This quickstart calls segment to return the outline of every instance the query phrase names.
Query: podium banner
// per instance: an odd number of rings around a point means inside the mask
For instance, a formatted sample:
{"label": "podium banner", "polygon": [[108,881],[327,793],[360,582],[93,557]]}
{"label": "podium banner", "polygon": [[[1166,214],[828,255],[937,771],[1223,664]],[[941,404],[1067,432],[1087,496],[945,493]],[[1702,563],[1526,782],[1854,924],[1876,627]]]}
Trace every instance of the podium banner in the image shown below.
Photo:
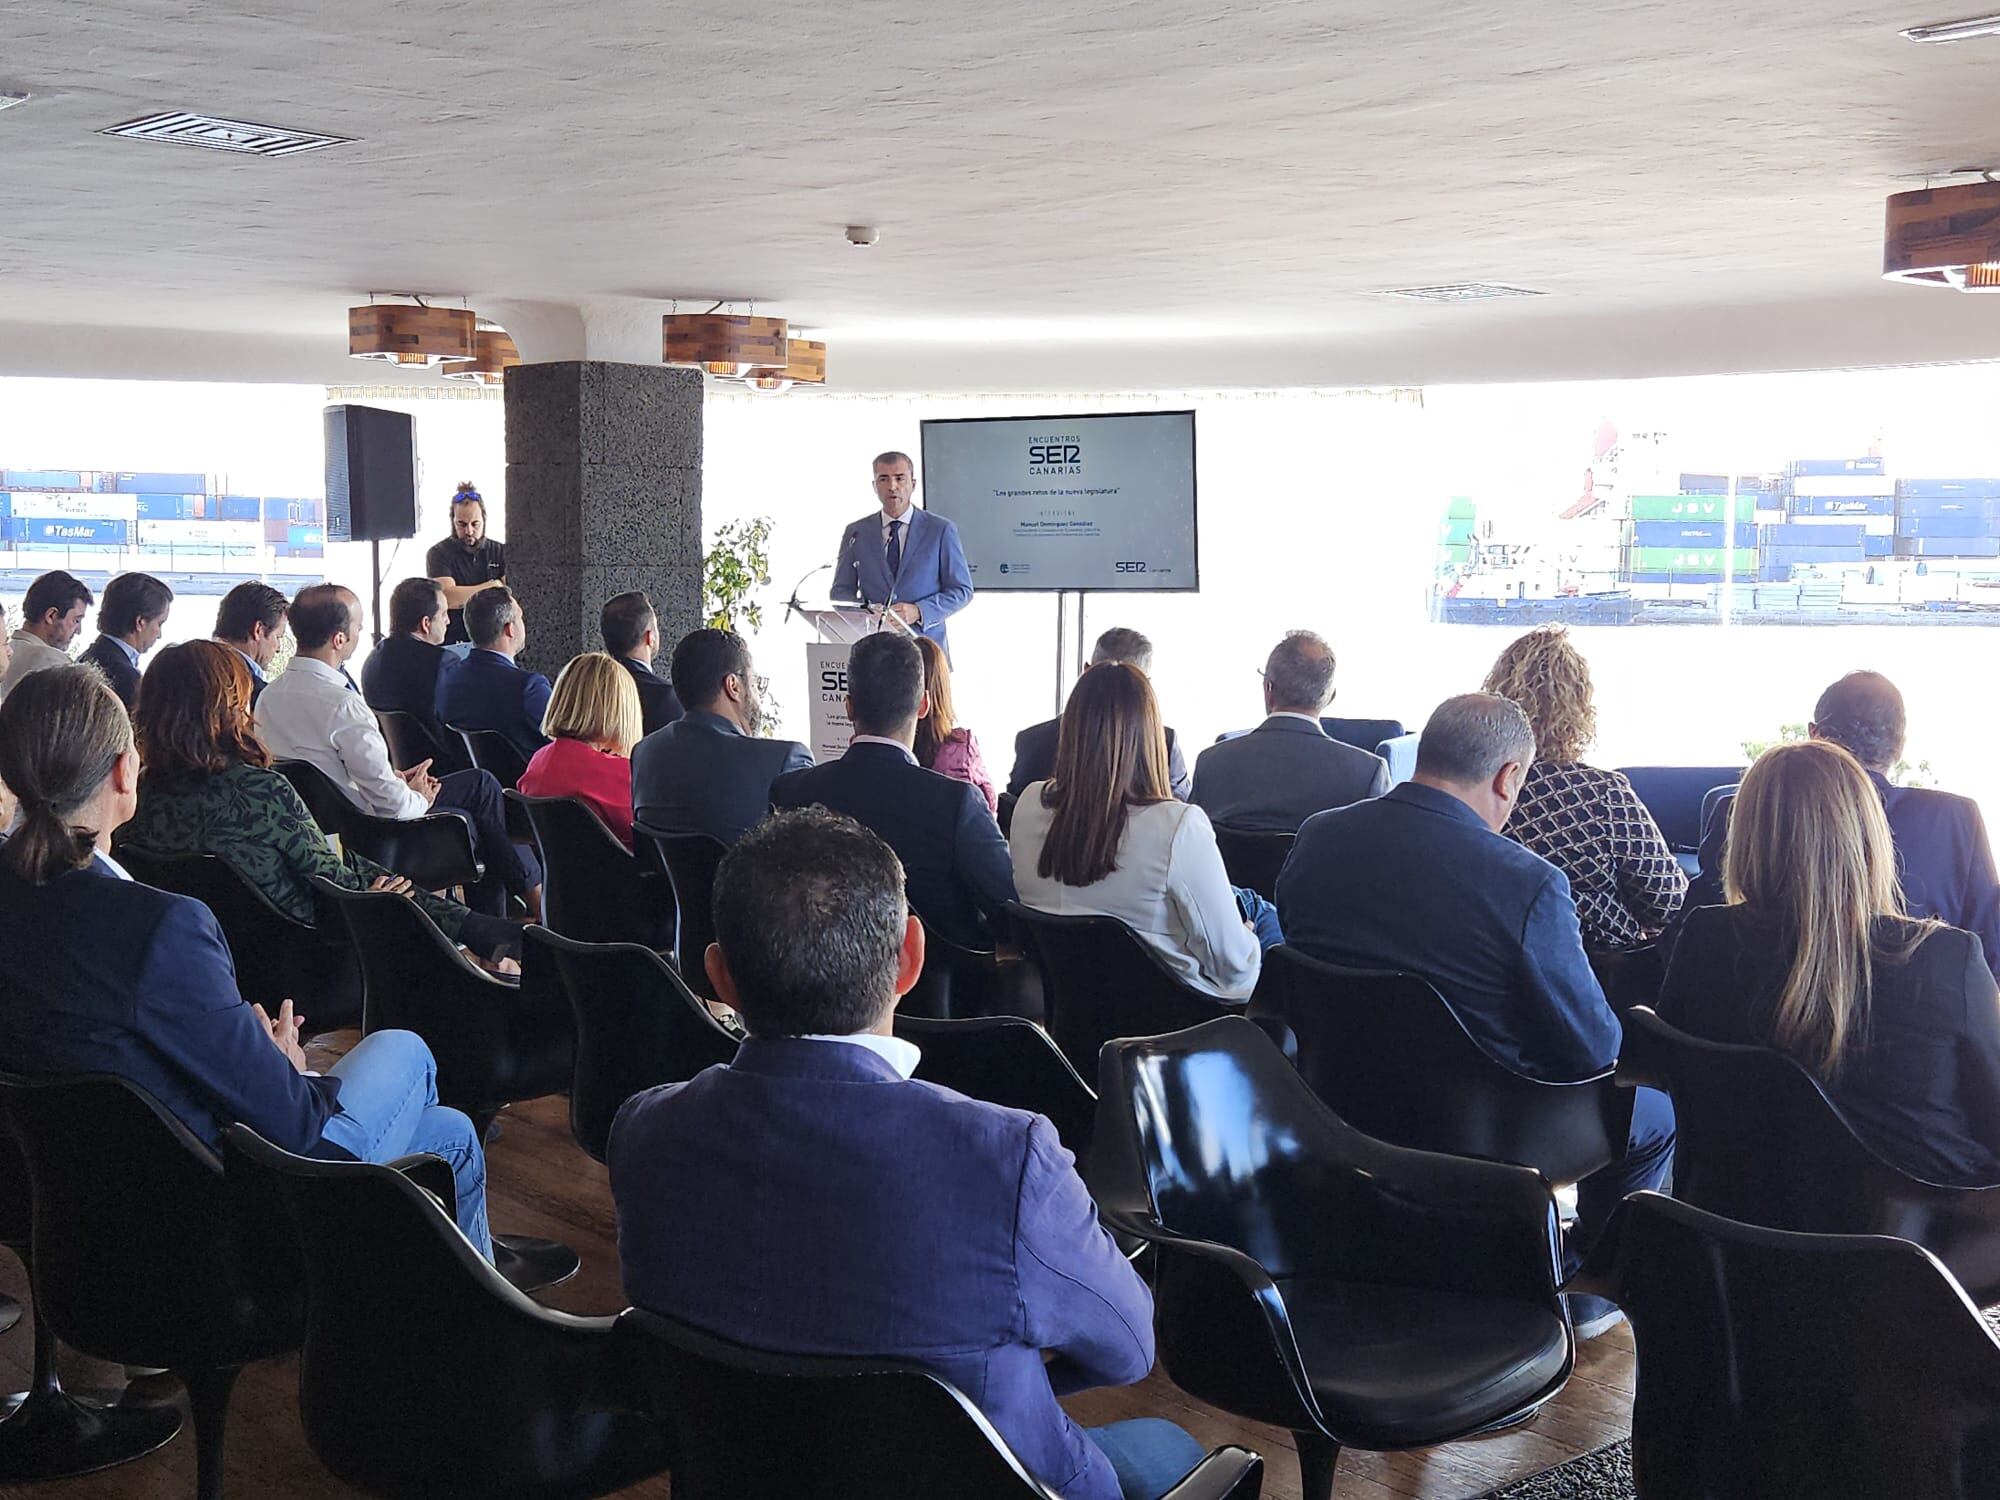
{"label": "podium banner", "polygon": [[823,764],[843,756],[854,732],[847,711],[847,666],[852,644],[845,642],[819,642],[807,644],[809,720],[809,746],[816,763]]}

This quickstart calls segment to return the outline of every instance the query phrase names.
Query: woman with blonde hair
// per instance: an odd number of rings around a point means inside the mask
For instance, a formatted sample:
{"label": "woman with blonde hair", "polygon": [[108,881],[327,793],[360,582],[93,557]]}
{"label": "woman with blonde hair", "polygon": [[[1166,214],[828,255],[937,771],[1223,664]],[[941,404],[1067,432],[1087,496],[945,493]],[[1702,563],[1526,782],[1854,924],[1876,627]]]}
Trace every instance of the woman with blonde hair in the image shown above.
{"label": "woman with blonde hair", "polygon": [[1081,676],[1062,715],[1053,777],[1027,786],[1017,804],[1010,840],[1016,888],[1025,905],[1057,914],[1114,916],[1124,922],[1191,986],[1225,999],[1246,1000],[1257,982],[1263,948],[1282,942],[1274,908],[1251,892],[1232,889],[1207,816],[1200,808],[1173,798],[1166,746],[1155,699],[1146,674],[1124,662],[1093,666]]}
{"label": "woman with blonde hair", "polygon": [[1930,1181],[1958,1185],[2000,1184],[2000,995],[1976,937],[1964,931],[1905,916],[1894,848],[1878,792],[1851,753],[1827,740],[1774,746],[1750,768],[1738,792],[1723,873],[1729,905],[1696,909],[1683,926],[1659,1001],[1661,1016],[1686,1031],[1716,1041],[1773,1047],[1790,1055],[1815,1075],[1865,1140],[1905,1170]]}
{"label": "woman with blonde hair", "polygon": [[958,723],[952,694],[951,668],[943,650],[935,641],[919,636],[916,641],[924,663],[926,711],[918,720],[914,752],[919,764],[942,775],[969,783],[979,790],[991,813],[997,814],[997,792],[978,743],[970,729]]}
{"label": "woman with blonde hair", "polygon": [[1536,737],[1535,758],[1503,833],[1560,868],[1569,880],[1586,948],[1627,950],[1655,940],[1682,906],[1688,879],[1625,776],[1582,763],[1597,733],[1589,667],[1561,625],[1530,630],[1504,649],[1485,680],[1484,691],[1515,701],[1527,715]]}
{"label": "woman with blonde hair", "polygon": [[576,798],[591,807],[629,850],[634,843],[630,753],[643,731],[642,709],[633,677],[609,653],[591,652],[574,657],[557,676],[541,729],[550,741],[534,753],[518,782],[518,790],[527,796]]}

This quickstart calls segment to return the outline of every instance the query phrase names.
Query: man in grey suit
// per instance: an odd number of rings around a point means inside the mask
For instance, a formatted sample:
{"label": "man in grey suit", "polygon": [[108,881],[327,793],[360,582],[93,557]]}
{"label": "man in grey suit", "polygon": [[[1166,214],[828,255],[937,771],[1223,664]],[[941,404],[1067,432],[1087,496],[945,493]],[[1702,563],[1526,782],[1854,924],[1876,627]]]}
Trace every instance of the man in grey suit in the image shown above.
{"label": "man in grey suit", "polygon": [[1380,757],[1327,736],[1319,718],[1334,696],[1335,657],[1326,640],[1309,631],[1292,631],[1273,648],[1263,673],[1266,721],[1253,731],[1204,749],[1196,760],[1191,801],[1207,812],[1213,824],[1239,830],[1295,833],[1306,818],[1326,809],[1343,806],[1387,793],[1390,783],[1387,765]]}
{"label": "man in grey suit", "polygon": [[800,743],[754,737],[761,704],[762,681],[755,676],[748,646],[736,632],[704,628],[690,633],[676,645],[670,666],[674,692],[686,709],[684,716],[645,736],[631,754],[635,820],[671,833],[704,833],[731,845],[769,812],[771,782],[786,772],[813,767],[810,751]]}

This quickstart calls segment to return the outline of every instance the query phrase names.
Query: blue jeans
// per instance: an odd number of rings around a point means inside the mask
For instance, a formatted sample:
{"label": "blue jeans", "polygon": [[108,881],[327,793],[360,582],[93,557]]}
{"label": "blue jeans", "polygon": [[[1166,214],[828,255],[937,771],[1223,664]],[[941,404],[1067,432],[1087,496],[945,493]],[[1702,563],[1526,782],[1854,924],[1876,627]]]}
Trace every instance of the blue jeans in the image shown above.
{"label": "blue jeans", "polygon": [[1274,905],[1249,888],[1233,888],[1243,919],[1253,928],[1264,950],[1282,945],[1284,941],[1277,910]]}
{"label": "blue jeans", "polygon": [[1083,1430],[1110,1461],[1119,1481],[1122,1500],[1158,1500],[1188,1475],[1207,1455],[1198,1441],[1177,1425],[1164,1419],[1148,1418],[1128,1420]]}
{"label": "blue jeans", "polygon": [[485,1166],[482,1149],[466,1114],[438,1103],[435,1062],[425,1042],[411,1031],[385,1030],[369,1034],[331,1069],[329,1075],[340,1080],[339,1111],[327,1121],[321,1137],[365,1162],[386,1163],[409,1154],[427,1152],[443,1157],[454,1173],[458,1226],[475,1248],[490,1261],[492,1250],[485,1205]]}
{"label": "blue jeans", "polygon": [[1615,1209],[1628,1194],[1643,1190],[1670,1191],[1676,1120],[1669,1096],[1653,1088],[1637,1087],[1635,1095],[1626,1155],[1578,1183],[1578,1213],[1565,1250],[1566,1272],[1574,1270],[1601,1233]]}

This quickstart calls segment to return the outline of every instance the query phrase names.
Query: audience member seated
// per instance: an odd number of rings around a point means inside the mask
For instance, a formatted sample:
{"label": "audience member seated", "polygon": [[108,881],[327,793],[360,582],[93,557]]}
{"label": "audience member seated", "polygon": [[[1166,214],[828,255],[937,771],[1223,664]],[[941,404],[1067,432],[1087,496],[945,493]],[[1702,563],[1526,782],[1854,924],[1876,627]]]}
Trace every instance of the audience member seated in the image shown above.
{"label": "audience member seated", "polygon": [[803,744],[757,737],[764,680],[755,675],[748,646],[736,632],[704,628],[691,632],[676,645],[671,662],[672,685],[686,711],[683,717],[644,737],[631,757],[635,820],[672,834],[701,833],[731,845],[769,812],[772,783],[783,773],[812,768],[813,757]]}
{"label": "audience member seated", "polygon": [[631,751],[641,737],[641,711],[637,687],[620,662],[603,653],[585,653],[571,660],[558,674],[542,728],[551,741],[533,755],[519,781],[518,790],[529,797],[574,797],[591,807],[629,850],[633,842]]}
{"label": "audience member seated", "polygon": [[[1053,719],[1022,730],[1016,737],[1014,763],[1006,790],[1018,799],[1030,783],[1047,779],[1054,774],[1061,719]],[[1152,642],[1137,630],[1116,626],[1104,632],[1096,642],[1090,667],[1119,661],[1133,666],[1150,675],[1153,653]],[[1185,801],[1191,792],[1191,782],[1175,731],[1170,726],[1165,729],[1170,795]]]}
{"label": "audience member seated", "polygon": [[285,672],[273,681],[254,707],[257,732],[274,757],[309,762],[335,782],[367,813],[407,821],[434,811],[457,813],[471,826],[473,853],[486,872],[471,894],[475,908],[503,915],[509,893],[537,910],[541,870],[533,855],[516,847],[508,837],[502,789],[489,772],[472,768],[433,778],[428,760],[401,772],[395,770],[379,724],[345,669],[362,639],[365,622],[359,596],[338,584],[316,584],[299,591],[289,611],[297,649]]}
{"label": "audience member seated", "polygon": [[[1969,798],[1934,789],[1897,786],[1888,777],[1902,756],[1907,734],[1906,708],[1900,691],[1883,674],[1863,670],[1845,676],[1824,690],[1815,707],[1807,735],[1842,746],[1862,765],[1883,804],[1893,842],[1906,912],[1916,918],[1934,918],[1978,936],[1989,967],[2000,966],[2000,881],[1979,805]],[[1702,835],[1701,871],[1688,905],[1715,905],[1724,900],[1722,878],[1734,799],[1721,799]]]}
{"label": "audience member seated", "polygon": [[1203,749],[1196,759],[1191,798],[1215,824],[1234,829],[1292,833],[1313,813],[1382,795],[1390,786],[1388,766],[1379,756],[1332,739],[1321,725],[1321,716],[1334,697],[1335,657],[1328,643],[1315,633],[1292,630],[1271,651],[1262,675],[1266,720],[1254,731]]}
{"label": "audience member seated", "polygon": [[[140,1086],[213,1149],[230,1123],[244,1123],[288,1151],[322,1157],[386,1162],[413,1152],[436,1152],[452,1165],[460,1226],[482,1254],[489,1254],[482,1149],[466,1116],[438,1104],[433,1058],[421,1038],[389,1029],[366,1036],[323,1076],[310,1076],[289,1000],[275,1018],[240,1000],[230,953],[213,916],[200,902],[135,883],[108,856],[112,832],[133,815],[141,774],[128,715],[95,671],[71,665],[37,675],[0,704],[0,773],[21,798],[24,820],[0,853],[0,1041],[9,1069],[41,1075],[112,1074]],[[219,647],[198,643],[173,649],[220,656]]]}
{"label": "audience member seated", "polygon": [[990,923],[1016,895],[1008,846],[975,787],[921,767],[912,748],[929,706],[921,648],[908,636],[881,632],[857,641],[849,658],[847,707],[854,733],[847,752],[836,761],[783,775],[771,785],[770,800],[779,809],[819,805],[854,818],[883,838],[896,853],[906,873],[914,906],[950,940],[964,948],[989,949],[995,946]]}
{"label": "audience member seated", "polygon": [[905,907],[903,869],[882,839],[829,812],[780,813],[745,836],[722,862],[715,889],[716,939],[706,963],[719,995],[742,1014],[750,1034],[731,1063],[633,1097],[615,1117],[608,1153],[624,1287],[632,1302],[739,1342],[784,1353],[915,1359],[966,1393],[1040,1482],[1073,1500],[1160,1497],[1201,1460],[1201,1446],[1173,1424],[1151,1419],[1083,1430],[1062,1410],[1057,1394],[1141,1380],[1153,1364],[1152,1306],[1147,1289],[1097,1222],[1096,1208],[1048,1120],[911,1080],[920,1050],[891,1034],[896,1001],[915,984],[923,963],[924,930]]}
{"label": "audience member seated", "polygon": [[376,712],[402,712],[421,722],[439,747],[450,746],[456,738],[436,715],[436,679],[445,656],[443,644],[449,616],[442,588],[430,577],[414,577],[401,580],[390,594],[388,635],[373,648],[362,667],[360,680],[365,703]]}
{"label": "audience member seated", "polygon": [[30,585],[22,602],[22,621],[11,637],[11,658],[4,676],[0,678],[0,698],[31,673],[71,664],[70,648],[81,629],[86,610],[95,602],[91,590],[67,572],[57,571],[38,576]]}
{"label": "audience member seated", "polygon": [[1177,801],[1169,791],[1165,744],[1150,683],[1142,669],[1124,662],[1093,666],[1080,677],[1065,707],[1053,778],[1030,785],[1016,805],[1010,840],[1015,883],[1025,905],[1060,915],[1112,915],[1127,924],[1191,986],[1224,999],[1248,1000],[1260,972],[1262,948],[1283,942],[1273,908],[1254,893],[1231,887],[1208,817],[1200,808]]}
{"label": "audience member seated", "polygon": [[127,836],[136,846],[167,853],[206,853],[222,857],[288,915],[305,924],[316,920],[310,877],[322,876],[346,889],[385,888],[406,892],[449,935],[479,955],[498,958],[520,951],[519,927],[423,891],[351,850],[336,854],[289,780],[269,768],[270,754],[256,735],[248,709],[250,678],[241,658],[216,642],[197,641],[164,648],[147,675],[160,686],[143,696],[135,724],[144,770]]}
{"label": "audience member seated", "polygon": [[1932,920],[1905,917],[1896,874],[1897,854],[1877,787],[1848,751],[1824,739],[1773,747],[1752,766],[1740,788],[1725,862],[1729,904],[1690,912],[1677,942],[1658,1006],[1664,1019],[1699,1037],[1782,1049],[1811,1071],[1875,1148],[1906,1171],[1932,1182],[1968,1186],[2000,1183],[2000,996],[1976,936]]}
{"label": "audience member seated", "polygon": [[[1276,887],[1279,914],[1290,945],[1315,958],[1346,967],[1409,972],[1433,984],[1487,1054],[1526,1076],[1561,1082],[1599,1074],[1616,1061],[1623,1032],[1588,964],[1567,879],[1558,868],[1502,834],[1536,754],[1532,728],[1519,705],[1496,695],[1467,693],[1440,704],[1422,731],[1414,778],[1379,798],[1307,819]],[[1575,1252],[1586,1250],[1626,1193],[1662,1187],[1670,1178],[1673,1137],[1672,1109],[1664,1094],[1643,1088],[1636,1091],[1628,1155],[1580,1183]],[[1620,1315],[1593,1299],[1576,1320],[1585,1337],[1605,1331]]]}
{"label": "audience member seated", "polygon": [[445,661],[440,670],[436,698],[437,717],[452,728],[498,732],[513,742],[526,758],[546,743],[540,729],[553,688],[545,676],[516,666],[515,659],[526,643],[525,618],[516,595],[503,584],[474,592],[463,610],[473,649],[461,659]]}
{"label": "audience member seated", "polygon": [[650,734],[683,716],[683,706],[670,682],[658,676],[652,668],[660,646],[658,616],[648,594],[635,590],[613,596],[603,607],[600,618],[600,631],[606,650],[631,676],[638,692],[642,715],[642,734]]}
{"label": "audience member seated", "polygon": [[285,595],[261,581],[247,581],[232,587],[219,604],[213,638],[237,651],[244,660],[251,676],[251,708],[271,679],[269,669],[279,650],[289,609]]}
{"label": "audience member seated", "polygon": [[128,711],[135,705],[141,679],[140,658],[160,640],[174,597],[170,587],[157,578],[141,573],[124,573],[110,580],[97,609],[98,636],[80,658],[99,669]]}
{"label": "audience member seated", "polygon": [[943,648],[926,636],[916,637],[924,664],[926,709],[917,725],[913,749],[920,766],[976,787],[986,804],[990,815],[997,816],[998,794],[976,738],[969,728],[957,722],[951,687],[951,668]]}
{"label": "audience member seated", "polygon": [[1622,950],[1641,946],[1657,938],[1681,908],[1688,880],[1652,818],[1623,774],[1586,765],[1580,759],[1595,738],[1596,718],[1588,666],[1562,626],[1544,626],[1526,633],[1501,652],[1483,688],[1518,704],[1527,716],[1535,737],[1536,757],[1503,832],[1556,866],[1567,877],[1587,949]]}

